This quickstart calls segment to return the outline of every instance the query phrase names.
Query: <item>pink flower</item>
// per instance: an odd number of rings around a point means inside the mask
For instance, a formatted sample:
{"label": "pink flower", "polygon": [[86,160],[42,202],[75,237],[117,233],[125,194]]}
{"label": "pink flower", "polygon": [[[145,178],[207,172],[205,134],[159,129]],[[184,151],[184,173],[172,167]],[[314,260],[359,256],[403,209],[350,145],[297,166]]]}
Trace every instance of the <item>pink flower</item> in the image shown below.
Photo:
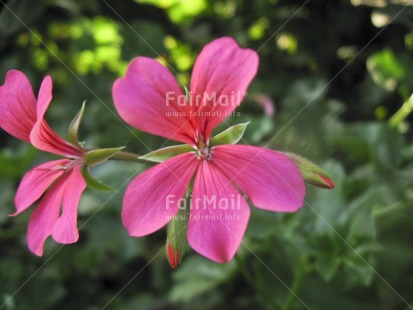
{"label": "pink flower", "polygon": [[4,85],[0,86],[0,127],[15,137],[30,143],[38,149],[67,157],[63,159],[51,161],[40,165],[27,172],[19,185],[15,199],[16,211],[13,215],[17,215],[25,210],[41,197],[40,202],[32,214],[29,223],[27,238],[29,249],[40,257],[43,253],[44,243],[47,237],[52,236],[55,241],[66,244],[78,241],[77,216],[77,207],[82,193],[87,185],[81,173],[80,169],[83,164],[84,150],[65,141],[52,130],[43,118],[52,98],[52,81],[50,76],[45,77],[41,85],[37,100],[36,99],[29,81],[22,72],[13,69],[7,73]]}
{"label": "pink flower", "polygon": [[258,69],[258,55],[254,50],[240,48],[232,38],[221,38],[205,46],[195,64],[191,80],[190,99],[188,103],[171,73],[155,60],[140,56],[131,62],[124,77],[117,80],[113,87],[113,97],[117,111],[128,124],[144,131],[188,144],[192,147],[190,151],[173,157],[142,173],[133,180],[126,190],[123,203],[122,216],[123,223],[130,235],[138,237],[152,233],[166,225],[177,212],[189,184],[193,179],[193,189],[187,237],[189,243],[194,250],[210,259],[221,263],[231,260],[241,243],[250,215],[250,210],[243,194],[258,208],[279,212],[294,212],[302,206],[305,190],[303,179],[294,162],[281,153],[258,147],[242,145],[221,145],[210,147],[209,142],[213,129],[225,119],[240,103]]}

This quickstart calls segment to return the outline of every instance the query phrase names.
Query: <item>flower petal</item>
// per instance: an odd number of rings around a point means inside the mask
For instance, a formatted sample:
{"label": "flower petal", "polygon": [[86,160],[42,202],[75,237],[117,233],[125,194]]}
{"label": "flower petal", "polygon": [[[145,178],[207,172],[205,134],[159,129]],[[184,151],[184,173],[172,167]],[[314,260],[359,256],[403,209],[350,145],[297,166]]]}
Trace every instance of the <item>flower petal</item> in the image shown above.
{"label": "flower petal", "polygon": [[131,236],[139,237],[149,234],[161,228],[171,220],[178,210],[181,198],[183,198],[189,183],[200,162],[193,153],[186,153],[174,157],[168,160],[163,162],[139,175],[129,184],[124,196],[122,212],[122,220],[125,227]]}
{"label": "flower petal", "polygon": [[262,209],[281,212],[293,212],[302,207],[305,194],[305,188],[303,179],[298,169],[292,160],[280,153],[263,148],[241,145],[221,145],[213,148],[211,157],[215,164],[221,168],[225,173],[248,197],[255,206]]}
{"label": "flower petal", "polygon": [[51,78],[49,75],[44,78],[40,87],[37,102],[36,112],[37,114],[37,119],[39,119],[43,118],[47,110],[52,99],[52,95],[53,83]]}
{"label": "flower petal", "polygon": [[29,136],[32,128],[36,120],[36,99],[30,82],[22,72],[15,70],[11,70],[7,73],[4,85],[0,86],[0,127],[7,132],[19,139],[30,142]]}
{"label": "flower petal", "polygon": [[198,171],[194,184],[189,223],[188,226],[188,241],[192,248],[203,256],[220,263],[228,262],[235,254],[243,238],[248,222],[250,214],[250,210],[248,205],[242,196],[227,177],[211,162],[203,161]]}
{"label": "flower petal", "polygon": [[50,236],[55,225],[58,220],[60,208],[62,202],[65,189],[66,175],[60,178],[53,187],[51,187],[35,209],[31,216],[29,223],[27,236],[27,240],[29,248],[32,252],[39,256],[43,254],[44,241]]}
{"label": "flower petal", "polygon": [[246,90],[257,71],[259,61],[257,53],[250,49],[244,49],[239,47],[235,40],[229,37],[225,37],[213,41],[204,47],[197,59],[194,67],[191,79],[191,105],[199,114],[197,128],[204,137],[204,139],[209,140],[212,130],[228,116],[240,103],[246,94]]}
{"label": "flower petal", "polygon": [[121,117],[130,125],[141,130],[170,139],[183,142],[193,145],[196,133],[188,118],[186,99],[173,76],[168,70],[158,62],[152,59],[144,57],[136,57],[129,65],[125,76],[117,80],[113,86],[113,99],[117,110]]}
{"label": "flower petal", "polygon": [[37,148],[41,150],[66,157],[73,158],[78,158],[83,156],[83,152],[78,148],[67,142],[58,135],[52,130],[44,119],[39,119],[35,124],[31,132],[30,137],[31,143]]}
{"label": "flower petal", "polygon": [[81,174],[79,167],[75,166],[66,180],[65,189],[63,200],[63,209],[60,217],[54,226],[52,232],[52,236],[55,241],[59,243],[66,244],[73,243],[77,241],[79,237],[77,226],[77,214],[78,206],[82,193],[86,187],[86,183]]}
{"label": "flower petal", "polygon": [[37,148],[44,151],[49,152],[67,157],[81,157],[83,152],[78,148],[67,142],[58,135],[52,130],[44,119],[44,115],[49,105],[52,98],[52,80],[50,76],[46,76],[43,81],[39,91],[39,95],[37,103],[37,120],[30,134],[30,142]]}
{"label": "flower petal", "polygon": [[16,213],[12,214],[13,216],[18,214],[25,210],[32,205],[35,201],[39,199],[55,180],[56,180],[65,172],[64,167],[70,163],[70,160],[65,159],[61,160],[57,160],[48,162],[40,165],[32,169],[25,174],[19,186],[15,197]]}

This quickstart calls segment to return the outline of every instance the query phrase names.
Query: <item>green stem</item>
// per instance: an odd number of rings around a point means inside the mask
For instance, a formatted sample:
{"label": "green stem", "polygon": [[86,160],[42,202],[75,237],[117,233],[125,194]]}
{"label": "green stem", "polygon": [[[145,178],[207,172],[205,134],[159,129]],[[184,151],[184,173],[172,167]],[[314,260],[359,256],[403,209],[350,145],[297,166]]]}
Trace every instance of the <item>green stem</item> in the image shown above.
{"label": "green stem", "polygon": [[296,271],[294,279],[292,284],[290,288],[290,291],[283,305],[282,310],[289,310],[292,308],[294,300],[297,299],[297,294],[301,287],[304,278],[306,273],[304,269],[299,267],[298,266],[298,270]]}
{"label": "green stem", "polygon": [[391,127],[397,127],[413,110],[413,94],[407,101],[403,103],[402,107],[389,119],[389,123]]}
{"label": "green stem", "polygon": [[120,151],[118,152],[110,158],[110,160],[114,160],[131,161],[141,163],[154,165],[156,163],[142,159],[139,159],[140,155],[133,153],[122,151]]}

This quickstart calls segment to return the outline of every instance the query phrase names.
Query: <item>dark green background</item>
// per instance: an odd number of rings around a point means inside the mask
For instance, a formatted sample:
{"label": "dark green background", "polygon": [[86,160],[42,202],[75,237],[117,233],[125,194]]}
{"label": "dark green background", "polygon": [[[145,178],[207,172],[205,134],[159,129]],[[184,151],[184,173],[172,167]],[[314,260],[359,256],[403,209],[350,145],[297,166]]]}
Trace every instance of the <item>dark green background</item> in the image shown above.
{"label": "dark green background", "polygon": [[44,257],[38,258],[27,250],[25,237],[30,211],[11,219],[8,215],[14,212],[13,198],[19,181],[27,170],[54,157],[0,132],[0,309],[194,309],[258,308],[262,309],[413,309],[413,156],[411,120],[408,100],[413,91],[413,7],[405,6],[408,1],[375,0],[291,1],[284,0],[226,1],[187,0],[96,1],[52,0],[45,1],[13,0],[0,10],[0,73],[2,84],[7,70],[14,68],[24,71],[32,81],[36,93],[44,75],[51,74],[54,81],[54,98],[46,117],[55,131],[65,137],[70,122],[85,99],[88,103],[80,134],[89,147],[112,147],[126,145],[128,151],[142,154],[162,146],[166,140],[127,127],[116,115],[111,97],[111,87],[114,80],[123,74],[128,62],[138,55],[163,58],[178,73],[180,83],[188,83],[193,62],[204,45],[217,37],[232,36],[243,46],[258,50],[260,61],[259,71],[249,90],[249,94],[265,94],[275,102],[276,114],[267,116],[257,102],[247,99],[238,110],[242,115],[228,120],[231,125],[250,120],[245,137],[247,143],[300,154],[318,163],[330,173],[336,185],[334,191],[308,187],[305,205],[297,214],[277,214],[254,209],[243,244],[232,262],[222,265],[207,260],[193,252],[188,253],[179,267],[172,272],[164,256],[165,230],[143,238],[129,238],[120,220],[122,196],[127,180],[146,167],[133,163],[108,162],[92,170],[93,175],[120,190],[116,193],[85,190],[79,209],[80,240],[77,244],[62,247],[51,240],[47,241]]}

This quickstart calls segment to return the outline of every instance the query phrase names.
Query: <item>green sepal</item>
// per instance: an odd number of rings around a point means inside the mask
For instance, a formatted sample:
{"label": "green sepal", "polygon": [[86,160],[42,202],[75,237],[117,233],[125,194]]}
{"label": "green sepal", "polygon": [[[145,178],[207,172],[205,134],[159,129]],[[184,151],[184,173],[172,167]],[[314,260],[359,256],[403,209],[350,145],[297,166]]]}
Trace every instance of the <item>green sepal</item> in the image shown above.
{"label": "green sepal", "polygon": [[250,122],[246,122],[248,123],[243,123],[235,125],[229,128],[215,136],[210,140],[209,145],[212,146],[226,144],[236,144],[242,138],[244,133],[247,126]]}
{"label": "green sepal", "polygon": [[294,161],[302,176],[304,181],[315,186],[328,189],[332,189],[335,185],[330,176],[320,167],[314,163],[303,157],[292,153],[282,153]]}
{"label": "green sepal", "polygon": [[120,151],[126,147],[119,147],[117,148],[108,148],[92,150],[85,153],[84,158],[88,166],[93,166],[104,162],[109,159],[113,156]]}
{"label": "green sepal", "polygon": [[72,144],[80,148],[84,148],[81,144],[78,139],[78,132],[79,126],[83,117],[86,101],[84,101],[81,108],[70,124],[68,132],[68,141]]}
{"label": "green sepal", "polygon": [[99,180],[96,179],[91,176],[90,172],[88,167],[84,167],[86,168],[82,169],[82,174],[86,182],[88,187],[94,190],[109,191],[117,192],[117,190],[107,185],[106,185]]}
{"label": "green sepal", "polygon": [[188,189],[187,194],[180,207],[177,213],[171,220],[168,224],[167,229],[166,251],[166,255],[169,263],[172,268],[175,269],[182,259],[184,255],[187,248],[187,232],[189,219],[190,209],[190,192]]}
{"label": "green sepal", "polygon": [[184,144],[180,145],[172,146],[156,150],[140,157],[138,158],[145,160],[153,162],[162,162],[175,156],[192,151],[195,151],[194,148],[188,145]]}
{"label": "green sepal", "polygon": [[185,96],[188,103],[190,102],[190,91],[184,84]]}

